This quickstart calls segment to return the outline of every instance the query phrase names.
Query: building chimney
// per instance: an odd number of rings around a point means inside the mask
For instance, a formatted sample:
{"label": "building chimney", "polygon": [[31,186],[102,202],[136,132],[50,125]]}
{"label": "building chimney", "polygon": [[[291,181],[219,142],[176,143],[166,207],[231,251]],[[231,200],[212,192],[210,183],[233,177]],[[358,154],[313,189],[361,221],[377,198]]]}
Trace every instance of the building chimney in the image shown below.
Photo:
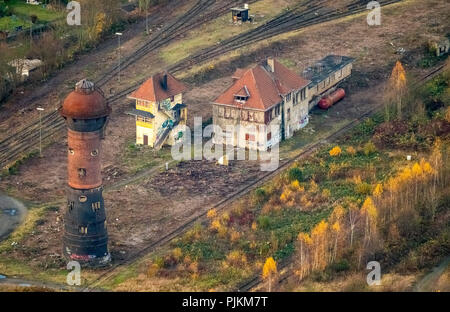
{"label": "building chimney", "polygon": [[168,79],[167,74],[168,73],[164,73],[162,78],[161,85],[164,90],[167,90],[168,86],[167,77]]}
{"label": "building chimney", "polygon": [[268,58],[267,61],[268,69],[271,71],[269,72],[274,72],[275,70],[274,58]]}

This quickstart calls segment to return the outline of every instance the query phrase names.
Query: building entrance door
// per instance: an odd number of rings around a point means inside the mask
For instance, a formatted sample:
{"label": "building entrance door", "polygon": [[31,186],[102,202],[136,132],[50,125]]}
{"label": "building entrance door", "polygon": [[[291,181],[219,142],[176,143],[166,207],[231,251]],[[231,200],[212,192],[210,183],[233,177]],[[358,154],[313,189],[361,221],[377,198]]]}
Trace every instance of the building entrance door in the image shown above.
{"label": "building entrance door", "polygon": [[148,146],[149,144],[149,140],[147,135],[144,135],[144,146]]}

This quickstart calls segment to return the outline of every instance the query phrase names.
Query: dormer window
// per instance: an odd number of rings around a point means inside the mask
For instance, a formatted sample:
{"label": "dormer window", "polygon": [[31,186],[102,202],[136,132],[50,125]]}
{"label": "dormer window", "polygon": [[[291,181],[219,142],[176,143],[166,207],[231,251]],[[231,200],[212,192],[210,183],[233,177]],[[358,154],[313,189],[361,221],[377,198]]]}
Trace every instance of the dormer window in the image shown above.
{"label": "dormer window", "polygon": [[248,99],[248,97],[246,96],[235,96],[235,100],[239,102],[246,102]]}
{"label": "dormer window", "polygon": [[245,86],[240,90],[235,95],[234,93],[234,98],[236,102],[240,103],[244,103],[249,99],[250,95],[250,94],[247,87]]}

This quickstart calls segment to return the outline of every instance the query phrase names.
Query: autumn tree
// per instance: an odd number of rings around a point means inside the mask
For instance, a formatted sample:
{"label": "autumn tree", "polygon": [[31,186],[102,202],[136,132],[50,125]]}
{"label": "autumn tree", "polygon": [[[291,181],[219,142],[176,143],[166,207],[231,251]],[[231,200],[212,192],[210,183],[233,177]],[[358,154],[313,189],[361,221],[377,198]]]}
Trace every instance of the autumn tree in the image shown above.
{"label": "autumn tree", "polygon": [[277,272],[277,265],[273,257],[268,257],[270,258],[267,258],[265,263],[263,267],[262,276],[264,280],[268,280],[268,291],[271,292],[272,282],[273,278],[276,276]]}
{"label": "autumn tree", "polygon": [[407,84],[406,73],[400,61],[397,61],[394,67],[386,88],[385,99],[386,103],[385,104],[386,120],[389,121],[391,116],[391,112],[392,106],[395,106],[396,115],[398,118],[402,118],[402,108],[403,103],[402,102],[407,90]]}

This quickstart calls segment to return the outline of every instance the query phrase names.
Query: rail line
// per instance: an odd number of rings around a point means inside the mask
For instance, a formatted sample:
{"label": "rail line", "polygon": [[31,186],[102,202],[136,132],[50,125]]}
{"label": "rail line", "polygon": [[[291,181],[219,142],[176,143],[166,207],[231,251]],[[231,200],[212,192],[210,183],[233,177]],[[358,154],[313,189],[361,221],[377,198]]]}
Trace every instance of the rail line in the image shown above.
{"label": "rail line", "polygon": [[[328,140],[336,138],[349,130],[358,124],[366,118],[374,114],[381,109],[383,105],[381,104],[375,107],[349,123],[349,124],[340,129],[335,133],[330,136],[330,137],[315,144],[314,144],[315,151],[323,144],[327,143]],[[258,286],[263,282],[260,276],[256,276],[238,286],[237,291],[242,292],[248,292]],[[444,65],[442,65],[428,73],[423,77],[416,81],[414,85],[416,86],[422,83],[424,83],[438,74],[444,69]],[[279,285],[293,275],[292,270],[288,269],[286,273],[277,281]],[[287,260],[280,263],[279,268],[280,270],[287,269],[288,265],[292,263],[292,261]],[[301,153],[292,160],[291,163],[298,159],[306,156],[311,154],[310,150],[305,153]]]}
{"label": "rail line", "polygon": [[[364,113],[333,133],[321,140],[308,146],[301,152],[289,159],[282,162],[276,171],[267,173],[243,187],[239,190],[228,197],[211,206],[210,209],[215,209],[219,211],[223,211],[234,201],[272,178],[290,166],[296,161],[312,154],[321,147],[338,138],[347,132],[380,109],[382,105],[378,105]],[[92,287],[97,288],[98,284],[112,277],[117,268],[125,264],[130,263],[172,240],[185,232],[196,223],[206,221],[207,210],[192,218],[181,226],[145,247],[132,254],[127,258],[116,263],[102,274],[95,280],[82,289],[89,292]],[[237,291],[249,291],[261,282],[260,277],[256,277],[238,287]],[[441,65],[416,82],[416,84],[422,83],[440,73],[443,69],[445,65]]]}
{"label": "rail line", "polygon": [[[334,10],[324,7],[330,0],[305,0],[291,10],[252,30],[224,41],[217,45],[203,50],[170,67],[169,71],[176,73],[191,66],[195,63],[199,63],[218,56],[231,50],[240,48],[248,44],[266,39],[279,34],[351,15],[365,10],[365,5],[357,1],[339,9]],[[159,36],[155,35],[142,47],[128,58],[124,66],[128,66],[155,47],[163,45],[180,34],[179,31],[185,31],[205,21],[209,14],[196,14],[203,9],[210,8],[215,0],[199,0],[188,12],[159,32]],[[39,128],[39,120],[36,120],[25,129],[10,136],[0,143],[0,168],[4,168],[13,163],[18,157],[24,155],[38,143],[31,139],[37,137],[31,133]],[[144,81],[144,79],[108,98],[109,103],[116,102],[135,90]],[[55,118],[53,122],[58,123],[60,128],[47,125],[48,129],[43,130],[47,138],[61,130],[65,124],[56,121],[57,117],[53,113],[48,118]],[[97,81],[101,85],[112,78],[117,65]],[[217,8],[223,10],[236,3],[236,1],[228,1]],[[383,6],[399,2],[403,0],[386,0],[379,3]],[[194,16],[189,25],[183,26],[183,22]]]}
{"label": "rail line", "polygon": [[[125,58],[120,68],[123,69],[138,61],[141,57],[168,43],[176,37],[205,22],[208,20],[208,16],[213,10],[215,14],[222,14],[232,6],[244,1],[241,0],[223,1],[213,0],[198,0],[195,5],[184,14],[166,26],[162,28],[148,39],[144,45]],[[38,144],[39,130],[41,127],[41,122],[38,118],[22,129],[11,135],[0,142],[0,168],[5,168],[24,156],[27,152]],[[42,136],[43,140],[47,139],[63,130],[64,124],[56,111],[42,115]],[[120,67],[116,65],[105,72],[95,81],[98,86],[103,86],[113,78]],[[252,0],[248,2],[253,2],[257,0]]]}

